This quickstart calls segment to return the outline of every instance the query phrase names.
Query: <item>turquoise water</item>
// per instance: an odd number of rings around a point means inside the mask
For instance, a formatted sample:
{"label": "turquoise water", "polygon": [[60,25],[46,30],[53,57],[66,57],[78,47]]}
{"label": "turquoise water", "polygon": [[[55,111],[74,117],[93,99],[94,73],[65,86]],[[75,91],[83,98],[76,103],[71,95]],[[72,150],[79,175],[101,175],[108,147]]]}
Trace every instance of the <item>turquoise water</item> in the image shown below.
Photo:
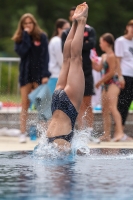
{"label": "turquoise water", "polygon": [[63,158],[49,159],[40,158],[38,159],[34,157],[32,152],[6,152],[0,153],[0,200],[63,200],[78,200],[76,199],[85,200],[133,200],[133,150],[115,149],[94,149],[90,151],[90,155],[86,156],[67,156]]}

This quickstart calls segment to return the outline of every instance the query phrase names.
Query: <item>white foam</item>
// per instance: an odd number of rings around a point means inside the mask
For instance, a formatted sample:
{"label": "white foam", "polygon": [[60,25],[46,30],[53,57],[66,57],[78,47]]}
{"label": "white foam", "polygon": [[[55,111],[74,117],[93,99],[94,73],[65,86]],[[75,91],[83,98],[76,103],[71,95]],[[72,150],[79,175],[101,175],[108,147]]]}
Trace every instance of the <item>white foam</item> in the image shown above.
{"label": "white foam", "polygon": [[75,133],[71,143],[71,150],[65,147],[64,148],[62,152],[54,142],[52,143],[48,143],[46,136],[46,129],[44,132],[44,129],[40,127],[38,128],[40,128],[39,132],[41,132],[41,137],[39,143],[35,148],[33,152],[33,154],[34,158],[39,159],[54,159],[59,158],[63,159],[63,158],[71,153],[72,155],[76,155],[77,153],[77,151],[79,151],[83,154],[88,155],[90,155],[90,149],[88,145],[89,140],[88,135],[85,131],[75,131]]}
{"label": "white foam", "polygon": [[64,151],[62,151],[58,148],[57,144],[53,143],[55,142],[51,143],[48,143],[46,136],[46,129],[42,134],[38,145],[35,148],[33,152],[33,154],[34,158],[41,159],[52,159],[61,158],[61,159],[65,157],[70,151],[69,149],[64,146]]}
{"label": "white foam", "polygon": [[72,152],[73,150],[76,155],[77,151],[79,151],[86,155],[90,155],[90,149],[88,145],[89,141],[89,137],[88,133],[87,133],[83,130],[81,131],[75,131],[75,132],[72,142],[72,146],[71,146],[72,148]]}

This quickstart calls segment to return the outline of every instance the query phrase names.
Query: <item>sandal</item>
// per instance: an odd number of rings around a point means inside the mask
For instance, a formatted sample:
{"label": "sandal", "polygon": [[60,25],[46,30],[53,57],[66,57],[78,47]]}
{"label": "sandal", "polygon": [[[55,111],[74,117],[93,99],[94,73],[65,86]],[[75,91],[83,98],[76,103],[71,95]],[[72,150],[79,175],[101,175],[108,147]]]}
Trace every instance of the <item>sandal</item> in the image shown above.
{"label": "sandal", "polygon": [[125,134],[120,138],[114,138],[110,141],[115,142],[133,142],[133,138],[130,137]]}

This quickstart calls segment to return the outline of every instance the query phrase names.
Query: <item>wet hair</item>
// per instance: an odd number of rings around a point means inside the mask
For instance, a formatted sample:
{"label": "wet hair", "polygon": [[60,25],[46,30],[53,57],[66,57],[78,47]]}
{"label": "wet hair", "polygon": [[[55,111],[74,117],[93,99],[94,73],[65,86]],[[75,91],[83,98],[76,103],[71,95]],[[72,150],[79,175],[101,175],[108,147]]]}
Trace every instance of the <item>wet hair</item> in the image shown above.
{"label": "wet hair", "polygon": [[14,34],[12,38],[12,40],[14,40],[16,42],[21,42],[22,38],[22,34],[24,29],[23,26],[24,22],[26,18],[30,18],[34,25],[34,26],[33,30],[30,35],[32,36],[33,40],[35,40],[40,41],[41,35],[42,32],[43,34],[43,31],[39,26],[35,18],[32,14],[28,13],[27,13],[23,15],[22,16],[19,21],[17,29]]}
{"label": "wet hair", "polygon": [[[133,25],[133,19],[129,21],[128,22],[126,26],[128,26]],[[126,35],[128,32],[126,28],[124,32]]]}
{"label": "wet hair", "polygon": [[76,10],[76,6],[72,6],[74,7],[71,7],[69,11],[75,11]]}
{"label": "wet hair", "polygon": [[53,37],[58,35],[58,28],[61,28],[62,29],[65,24],[68,23],[69,23],[66,19],[61,18],[57,19],[57,20],[55,24],[55,27],[53,35]]}
{"label": "wet hair", "polygon": [[110,45],[112,46],[112,49],[114,49],[114,36],[110,33],[106,33],[104,34],[100,37]]}

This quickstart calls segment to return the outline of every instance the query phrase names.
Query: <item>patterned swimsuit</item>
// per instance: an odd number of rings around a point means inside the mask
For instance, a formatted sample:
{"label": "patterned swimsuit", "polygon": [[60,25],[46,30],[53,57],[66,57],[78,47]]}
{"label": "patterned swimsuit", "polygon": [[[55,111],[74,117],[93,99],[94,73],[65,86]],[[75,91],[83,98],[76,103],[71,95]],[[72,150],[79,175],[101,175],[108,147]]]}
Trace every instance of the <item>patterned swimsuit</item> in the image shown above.
{"label": "patterned swimsuit", "polygon": [[[107,91],[110,84],[114,83],[116,85],[120,88],[120,83],[117,75],[114,75],[111,79],[107,81],[102,85],[102,89],[105,89]],[[105,61],[103,63],[103,67],[102,74],[103,76],[108,73],[109,69],[108,63]]]}
{"label": "patterned swimsuit", "polygon": [[72,131],[67,135],[56,136],[51,138],[48,138],[49,142],[53,142],[56,139],[63,139],[70,142],[72,138],[74,133],[73,132],[74,127],[75,123],[78,113],[74,106],[71,102],[64,90],[55,90],[52,97],[52,102],[51,106],[52,114],[55,112],[53,111],[60,110],[62,111],[70,118],[72,127]]}

